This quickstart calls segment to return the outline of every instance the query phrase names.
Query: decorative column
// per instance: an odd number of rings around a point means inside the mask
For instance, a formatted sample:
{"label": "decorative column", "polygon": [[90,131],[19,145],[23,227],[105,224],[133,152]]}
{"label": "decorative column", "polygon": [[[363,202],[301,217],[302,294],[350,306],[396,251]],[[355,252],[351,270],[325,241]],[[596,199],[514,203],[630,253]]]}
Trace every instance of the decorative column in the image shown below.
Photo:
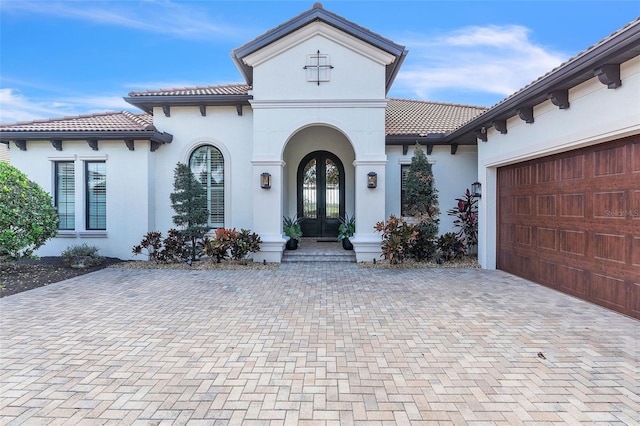
{"label": "decorative column", "polygon": [[[253,230],[261,237],[260,251],[253,255],[254,262],[281,262],[283,249],[286,241],[282,232],[282,218],[283,214],[282,203],[284,187],[283,182],[284,161],[278,160],[256,160],[252,162],[253,167],[251,179],[251,184],[253,188]],[[267,179],[269,187],[266,187]]]}
{"label": "decorative column", "polygon": [[[355,168],[355,201],[356,233],[352,239],[357,262],[372,262],[381,259],[381,233],[375,232],[374,227],[377,222],[385,220],[385,174],[386,160],[356,160],[353,164]],[[373,181],[375,178],[375,187]]]}

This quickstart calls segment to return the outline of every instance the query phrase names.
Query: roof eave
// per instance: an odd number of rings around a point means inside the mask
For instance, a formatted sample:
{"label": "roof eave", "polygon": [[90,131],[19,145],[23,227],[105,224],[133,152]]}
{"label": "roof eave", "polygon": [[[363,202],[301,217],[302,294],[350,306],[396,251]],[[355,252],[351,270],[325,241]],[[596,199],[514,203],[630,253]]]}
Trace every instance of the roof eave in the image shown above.
{"label": "roof eave", "polygon": [[127,102],[139,108],[148,113],[153,113],[153,107],[172,106],[225,106],[250,105],[249,101],[253,98],[251,95],[162,95],[149,95],[147,96],[131,96],[122,98]]}
{"label": "roof eave", "polygon": [[30,140],[28,141],[41,140],[45,141],[54,140],[123,140],[127,139],[140,140],[148,140],[163,144],[172,142],[173,135],[165,132],[147,131],[0,131],[0,142],[5,143],[17,140]]}
{"label": "roof eave", "polygon": [[590,51],[577,57],[513,95],[449,134],[446,139],[450,142],[457,142],[461,138],[467,138],[470,134],[483,127],[491,127],[493,122],[500,119],[507,119],[517,115],[517,109],[526,106],[532,107],[546,101],[550,92],[554,90],[572,88],[594,77],[594,70],[606,64],[613,63],[620,64],[640,54],[640,23],[636,22],[633,26],[622,33],[613,37]]}
{"label": "roof eave", "polygon": [[[413,145],[417,144],[424,145],[449,145],[452,143],[447,139],[448,133],[430,133],[425,135],[423,134],[389,135],[386,136],[385,141],[385,145]],[[461,145],[477,145],[477,141],[474,137],[473,139],[463,139],[455,143]]]}

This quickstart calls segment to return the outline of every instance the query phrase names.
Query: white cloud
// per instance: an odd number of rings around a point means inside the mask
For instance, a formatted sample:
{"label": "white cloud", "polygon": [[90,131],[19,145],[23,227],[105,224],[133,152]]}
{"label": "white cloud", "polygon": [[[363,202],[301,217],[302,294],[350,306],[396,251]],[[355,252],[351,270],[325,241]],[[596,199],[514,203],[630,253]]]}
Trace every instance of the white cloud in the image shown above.
{"label": "white cloud", "polygon": [[86,114],[111,110],[121,110],[126,109],[137,111],[134,107],[127,103],[119,96],[103,96],[73,97],[65,98],[55,101],[41,101],[30,99],[17,90],[10,88],[2,88],[0,91],[0,123],[4,124],[8,124],[17,122],[77,115],[82,114]]}
{"label": "white cloud", "polygon": [[498,95],[498,99],[509,95],[556,67],[567,59],[567,55],[547,49],[533,42],[529,36],[530,30],[521,26],[506,26],[466,27],[438,37],[428,38],[424,35],[414,35],[403,43],[410,47],[409,55],[395,83],[395,89],[422,99],[432,99],[435,94],[452,90]]}
{"label": "white cloud", "polygon": [[46,15],[64,19],[73,19],[105,25],[124,27],[181,38],[210,40],[220,37],[232,37],[238,33],[238,29],[226,24],[218,24],[214,22],[213,18],[209,17],[203,8],[164,0],[150,0],[142,2],[112,1],[105,2],[71,1],[53,1],[49,2],[37,1],[2,1],[2,8],[4,12],[24,12],[34,14]]}

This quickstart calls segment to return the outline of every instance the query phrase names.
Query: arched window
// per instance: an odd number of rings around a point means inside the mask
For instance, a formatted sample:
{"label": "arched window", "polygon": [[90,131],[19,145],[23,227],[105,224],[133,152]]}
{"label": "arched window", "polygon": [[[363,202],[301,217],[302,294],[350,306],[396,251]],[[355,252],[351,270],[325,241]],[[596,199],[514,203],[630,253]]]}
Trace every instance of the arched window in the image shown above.
{"label": "arched window", "polygon": [[220,151],[216,148],[210,145],[206,145],[198,148],[192,153],[189,161],[189,165],[197,180],[198,179],[205,189],[207,194],[207,203],[209,215],[208,225],[213,228],[224,228],[224,159]]}

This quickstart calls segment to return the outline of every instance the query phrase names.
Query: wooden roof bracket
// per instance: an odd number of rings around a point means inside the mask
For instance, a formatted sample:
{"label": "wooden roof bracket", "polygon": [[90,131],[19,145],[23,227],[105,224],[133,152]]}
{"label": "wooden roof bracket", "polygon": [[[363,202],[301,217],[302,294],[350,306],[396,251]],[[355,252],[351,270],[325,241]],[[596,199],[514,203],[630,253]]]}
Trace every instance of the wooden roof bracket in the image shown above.
{"label": "wooden roof bracket", "polygon": [[496,131],[500,132],[502,134],[507,134],[507,123],[506,119],[502,119],[500,120],[494,120],[493,123],[493,127],[494,127]]}
{"label": "wooden roof bracket", "polygon": [[548,98],[552,103],[554,105],[559,107],[559,109],[568,109],[570,105],[569,100],[568,89],[559,89],[553,91],[548,94]]}
{"label": "wooden roof bracket", "polygon": [[594,75],[598,78],[601,83],[607,85],[608,89],[613,89],[617,88],[621,86],[620,71],[620,64],[606,64],[594,70]]}
{"label": "wooden roof bracket", "polygon": [[529,124],[534,123],[533,107],[518,107],[516,111],[519,117],[524,121]]}

